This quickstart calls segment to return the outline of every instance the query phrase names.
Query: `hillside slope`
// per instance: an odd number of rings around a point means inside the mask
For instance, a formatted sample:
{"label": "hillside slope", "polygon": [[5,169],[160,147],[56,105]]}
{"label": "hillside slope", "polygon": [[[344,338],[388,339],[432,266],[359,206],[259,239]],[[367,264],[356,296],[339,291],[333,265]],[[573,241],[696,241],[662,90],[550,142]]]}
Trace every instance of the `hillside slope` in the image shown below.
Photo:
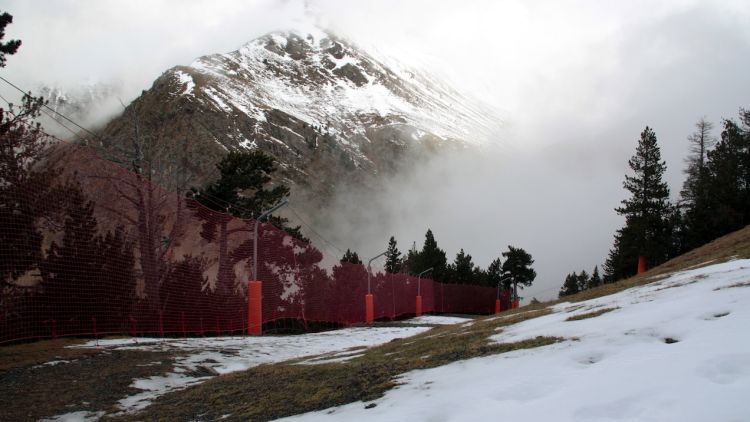
{"label": "hillside slope", "polygon": [[280,364],[260,367],[212,379],[201,385],[165,395],[145,410],[125,419],[196,418],[239,420],[267,420],[312,411],[289,420],[479,420],[508,415],[521,420],[615,420],[742,420],[750,411],[745,397],[750,385],[750,337],[746,329],[750,308],[750,227],[724,237],[638,277],[588,291],[563,301],[528,306],[499,315],[445,327],[369,349],[346,361],[316,365]]}
{"label": "hillside slope", "polygon": [[[509,417],[520,420],[703,420],[741,421],[750,413],[746,393],[750,387],[750,338],[746,326],[750,316],[750,227],[724,237],[638,277],[587,291],[560,301],[534,305],[471,321],[442,317],[416,318],[412,324],[394,322],[300,336],[231,337],[80,340],[56,340],[0,347],[0,420],[36,420],[59,415],[55,420],[271,420],[288,416],[295,420],[339,419],[407,420],[476,420]],[[435,328],[440,321],[452,324]]]}
{"label": "hillside slope", "polygon": [[564,338],[562,342],[539,348],[462,361],[432,369],[410,372],[399,378],[401,385],[373,403],[376,407],[368,409],[361,403],[285,419],[291,421],[443,420],[448,421],[490,420],[501,415],[512,415],[514,420],[541,420],[576,421],[586,420],[721,421],[744,420],[750,412],[746,394],[750,389],[750,335],[746,329],[750,317],[750,260],[739,260],[674,274],[660,281],[611,295],[576,303],[562,302],[550,308],[551,313],[504,328],[488,338],[490,342],[513,343],[544,337]]}

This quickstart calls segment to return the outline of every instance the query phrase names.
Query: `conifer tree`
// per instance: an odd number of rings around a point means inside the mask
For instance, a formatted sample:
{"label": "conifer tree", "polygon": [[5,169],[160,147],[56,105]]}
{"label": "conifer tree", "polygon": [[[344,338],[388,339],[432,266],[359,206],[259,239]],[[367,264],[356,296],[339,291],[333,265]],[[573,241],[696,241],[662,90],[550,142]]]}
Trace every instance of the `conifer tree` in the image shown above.
{"label": "conifer tree", "polygon": [[588,284],[588,288],[594,288],[599,286],[602,284],[602,280],[600,275],[599,272],[598,266],[595,266],[594,268]]}
{"label": "conifer tree", "polygon": [[[490,264],[487,269],[486,273],[487,281],[487,285],[491,287],[495,287],[499,285],[503,280],[503,274],[502,263],[500,258],[495,258]],[[507,290],[510,286],[510,281],[511,280],[507,279],[507,283],[504,286]]]}
{"label": "conifer tree", "polygon": [[472,272],[472,276],[470,284],[481,286],[496,287],[491,283],[490,283],[487,271],[478,266],[474,266]]}
{"label": "conifer tree", "polygon": [[38,270],[42,259],[42,243],[43,237],[38,224],[42,219],[54,218],[62,201],[63,192],[55,187],[53,182],[60,172],[50,167],[41,165],[50,139],[35,120],[39,116],[44,103],[43,99],[25,95],[19,107],[0,108],[0,254],[3,258],[0,262],[0,303],[5,292],[5,287],[16,288],[15,279],[28,272]]}
{"label": "conifer tree", "polygon": [[119,226],[99,239],[97,249],[101,264],[101,281],[102,287],[98,296],[101,313],[97,319],[103,323],[102,328],[108,326],[117,329],[125,330],[125,321],[134,304],[133,298],[137,297],[137,281],[135,267],[134,245],[132,241],[128,239],[128,234],[123,227]]}
{"label": "conifer tree", "polygon": [[433,279],[440,282],[451,282],[446,278],[447,268],[445,251],[439,248],[431,230],[429,228],[425,235],[425,240],[422,249],[416,257],[415,262],[410,264],[410,270],[414,276],[427,269],[433,268],[432,275]]}
{"label": "conifer tree", "polygon": [[669,188],[662,178],[667,166],[662,160],[656,136],[652,129],[647,126],[641,134],[635,154],[628,162],[634,175],[626,175],[623,186],[630,193],[630,197],[622,201],[622,206],[616,208],[617,213],[625,217],[625,226],[616,233],[614,246],[610,253],[605,266],[607,280],[614,280],[632,275],[636,272],[638,256],[645,256],[650,265],[660,264],[670,257],[673,252],[671,249],[673,230],[671,226],[673,210],[669,202]]}
{"label": "conifer tree", "polygon": [[723,129],[721,133],[721,139],[713,150],[708,153],[709,186],[710,196],[709,202],[710,216],[706,221],[710,226],[710,232],[705,241],[727,234],[744,226],[750,222],[750,168],[750,142],[748,138],[747,130],[743,131],[737,123],[728,119],[723,121]]}
{"label": "conifer tree", "polygon": [[587,290],[590,286],[590,277],[586,271],[582,270],[577,276],[578,282],[578,287],[579,291]]}
{"label": "conifer tree", "polygon": [[100,272],[98,259],[94,259],[98,252],[96,235],[97,229],[97,222],[94,216],[94,204],[87,200],[80,189],[69,189],[68,202],[61,240],[52,242],[47,251],[47,258],[42,268],[44,296],[44,303],[49,313],[48,318],[60,320],[90,317],[91,308],[95,302],[96,283],[99,282]]}
{"label": "conifer tree", "polygon": [[474,264],[471,255],[465,253],[463,249],[460,249],[456,256],[453,266],[453,282],[460,284],[472,284],[474,273]]}
{"label": "conifer tree", "polygon": [[[254,150],[249,152],[230,152],[216,165],[220,175],[219,179],[200,190],[194,190],[192,197],[204,207],[225,214],[221,215],[213,213],[207,214],[199,207],[195,207],[198,217],[203,219],[201,235],[205,240],[217,242],[219,249],[219,268],[216,288],[222,296],[226,296],[232,291],[234,279],[232,268],[236,263],[249,257],[253,252],[250,244],[242,244],[233,251],[229,250],[229,238],[237,233],[241,233],[246,236],[252,232],[252,227],[248,226],[229,229],[228,225],[233,217],[248,219],[257,217],[265,210],[276,204],[289,194],[289,188],[282,184],[270,187],[271,176],[276,170],[273,157],[259,150]],[[273,216],[269,219],[272,224],[299,239],[304,240],[300,232],[300,227],[288,227],[286,219]]]}
{"label": "conifer tree", "polygon": [[418,266],[419,252],[416,247],[416,242],[413,242],[411,248],[407,251],[406,255],[403,260],[402,265],[402,270],[407,273],[411,274],[415,274],[414,269]]}
{"label": "conifer tree", "polygon": [[397,247],[397,243],[393,235],[389,240],[388,246],[386,252],[386,259],[385,270],[390,273],[394,274],[400,272],[402,265],[401,253]]}
{"label": "conifer tree", "polygon": [[13,22],[13,16],[4,11],[0,16],[0,68],[5,67],[7,55],[12,55],[16,53],[21,44],[21,40],[10,40],[5,43],[1,42],[4,37],[5,33],[5,27],[9,24]]}
{"label": "conifer tree", "polygon": [[567,275],[559,293],[559,297],[563,297],[575,294],[579,292],[579,285],[578,280],[579,280],[578,276],[575,272]]}
{"label": "conifer tree", "polygon": [[523,249],[514,247],[509,245],[507,252],[503,252],[502,255],[505,259],[503,266],[503,274],[509,279],[509,283],[513,286],[514,294],[517,298],[517,289],[519,285],[523,288],[525,286],[531,286],[536,277],[536,273],[531,266],[534,262],[531,255]]}
{"label": "conifer tree", "polygon": [[103,236],[97,234],[97,221],[94,215],[94,203],[88,200],[78,185],[69,184],[64,187],[66,194],[63,229],[60,239],[52,242],[46,253],[47,257],[41,267],[42,278],[42,303],[48,314],[49,318],[68,321],[77,320],[90,321],[92,317],[97,317],[102,324],[104,317],[112,317],[114,313],[123,316],[127,311],[127,306],[136,295],[135,286],[133,244],[125,240],[125,234],[121,227]]}
{"label": "conifer tree", "polygon": [[343,263],[348,263],[353,264],[362,265],[362,262],[360,258],[357,253],[358,252],[351,251],[347,249],[340,261],[343,265]]}
{"label": "conifer tree", "polygon": [[680,244],[680,252],[688,251],[704,243],[713,238],[710,227],[707,223],[711,218],[712,214],[710,200],[711,196],[710,187],[710,175],[708,165],[708,153],[717,141],[712,135],[713,124],[702,117],[696,124],[696,131],[687,138],[690,144],[690,154],[686,160],[687,166],[685,170],[686,177],[681,194],[681,206],[683,210],[683,220],[679,227],[681,228]]}

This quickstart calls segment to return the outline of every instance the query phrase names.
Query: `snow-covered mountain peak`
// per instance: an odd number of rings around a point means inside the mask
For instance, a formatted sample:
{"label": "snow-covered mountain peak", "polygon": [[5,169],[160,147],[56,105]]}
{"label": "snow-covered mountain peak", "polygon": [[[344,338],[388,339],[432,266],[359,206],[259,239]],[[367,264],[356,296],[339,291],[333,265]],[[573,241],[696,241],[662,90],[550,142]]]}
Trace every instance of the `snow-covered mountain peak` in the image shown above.
{"label": "snow-covered mountain peak", "polygon": [[235,51],[204,56],[185,66],[177,66],[166,71],[128,107],[136,113],[127,113],[109,123],[102,133],[109,143],[129,144],[131,119],[137,114],[140,126],[158,134],[153,148],[164,156],[189,154],[191,158],[191,175],[201,183],[211,178],[216,164],[228,151],[258,148],[272,155],[279,166],[278,180],[289,184],[303,201],[320,206],[345,185],[376,187],[384,174],[395,174],[399,168],[436,151],[491,144],[502,126],[499,116],[481,103],[460,93],[426,71],[412,68],[318,28],[306,28],[302,31],[273,32],[248,42]]}
{"label": "snow-covered mountain peak", "polygon": [[310,125],[326,128],[355,144],[357,135],[367,138],[366,129],[374,125],[392,125],[407,124],[423,132],[442,138],[474,144],[489,143],[500,128],[500,119],[487,107],[447,86],[425,72],[405,68],[395,69],[343,39],[321,29],[308,29],[304,31],[274,32],[246,43],[238,51],[201,57],[190,65],[173,69],[175,76],[185,87],[184,94],[193,93],[184,74],[205,82],[196,84],[215,105],[225,110],[236,109],[254,118],[260,118],[266,110],[276,109],[289,114]]}

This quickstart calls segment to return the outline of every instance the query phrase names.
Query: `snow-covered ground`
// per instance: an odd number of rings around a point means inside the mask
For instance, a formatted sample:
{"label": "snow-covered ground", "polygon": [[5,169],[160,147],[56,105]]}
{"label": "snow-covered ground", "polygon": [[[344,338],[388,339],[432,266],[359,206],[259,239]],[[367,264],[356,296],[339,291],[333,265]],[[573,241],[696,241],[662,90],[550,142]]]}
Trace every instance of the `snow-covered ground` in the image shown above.
{"label": "snow-covered ground", "polygon": [[[738,260],[678,273],[657,282],[609,296],[578,303],[562,303],[555,306],[553,313],[506,328],[491,338],[498,342],[513,342],[538,336],[559,336],[570,340],[549,346],[457,362],[442,367],[406,373],[400,381],[405,383],[374,402],[377,406],[367,409],[361,402],[284,419],[288,421],[392,421],[396,420],[437,421],[513,420],[520,421],[750,421],[750,260]],[[569,317],[606,309],[614,309],[595,317],[568,322]]]}
{"label": "snow-covered ground", "polygon": [[[109,339],[89,342],[80,347],[90,347],[163,351],[178,351],[186,355],[177,359],[174,373],[135,380],[131,386],[143,391],[135,395],[123,398],[118,404],[125,413],[144,408],[157,397],[171,391],[202,382],[216,375],[245,370],[258,365],[308,357],[302,364],[314,364],[346,360],[361,354],[362,349],[385,343],[397,338],[409,337],[425,331],[430,327],[416,325],[412,327],[360,327],[293,336],[227,337],[176,339],[143,338]],[[467,320],[450,317],[431,317],[429,324],[446,324]],[[61,415],[59,420],[86,420],[78,413]]]}
{"label": "snow-covered ground", "polygon": [[402,321],[405,323],[418,325],[422,324],[435,325],[446,325],[469,322],[473,320],[470,318],[450,316],[430,315],[422,315],[422,316],[409,319]]}

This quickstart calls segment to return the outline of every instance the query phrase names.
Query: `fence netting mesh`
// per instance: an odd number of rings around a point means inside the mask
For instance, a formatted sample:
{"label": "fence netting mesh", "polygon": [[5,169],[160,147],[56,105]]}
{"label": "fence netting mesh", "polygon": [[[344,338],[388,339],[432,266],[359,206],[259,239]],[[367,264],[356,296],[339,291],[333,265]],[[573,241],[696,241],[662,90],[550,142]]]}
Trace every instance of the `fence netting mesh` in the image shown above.
{"label": "fence netting mesh", "polygon": [[[88,147],[67,145],[62,152],[49,152],[44,166],[27,171],[8,169],[0,191],[0,343],[29,339],[64,336],[141,335],[210,335],[242,332],[248,330],[247,282],[252,279],[253,235],[254,220],[239,219],[204,207],[180,189],[177,171],[171,179],[152,180],[153,169],[143,168],[133,171],[100,156]],[[267,223],[260,223],[258,233],[258,278],[262,283],[262,320],[267,330],[287,326],[306,328],[311,324],[352,324],[364,322],[368,277],[366,266],[339,262],[338,258]],[[423,312],[485,314],[495,312],[496,288],[438,283],[430,279],[372,270],[370,277],[375,319],[393,319],[415,313],[415,297],[421,292]],[[502,310],[510,306],[507,292],[502,292]],[[41,170],[54,164],[58,170]]]}

